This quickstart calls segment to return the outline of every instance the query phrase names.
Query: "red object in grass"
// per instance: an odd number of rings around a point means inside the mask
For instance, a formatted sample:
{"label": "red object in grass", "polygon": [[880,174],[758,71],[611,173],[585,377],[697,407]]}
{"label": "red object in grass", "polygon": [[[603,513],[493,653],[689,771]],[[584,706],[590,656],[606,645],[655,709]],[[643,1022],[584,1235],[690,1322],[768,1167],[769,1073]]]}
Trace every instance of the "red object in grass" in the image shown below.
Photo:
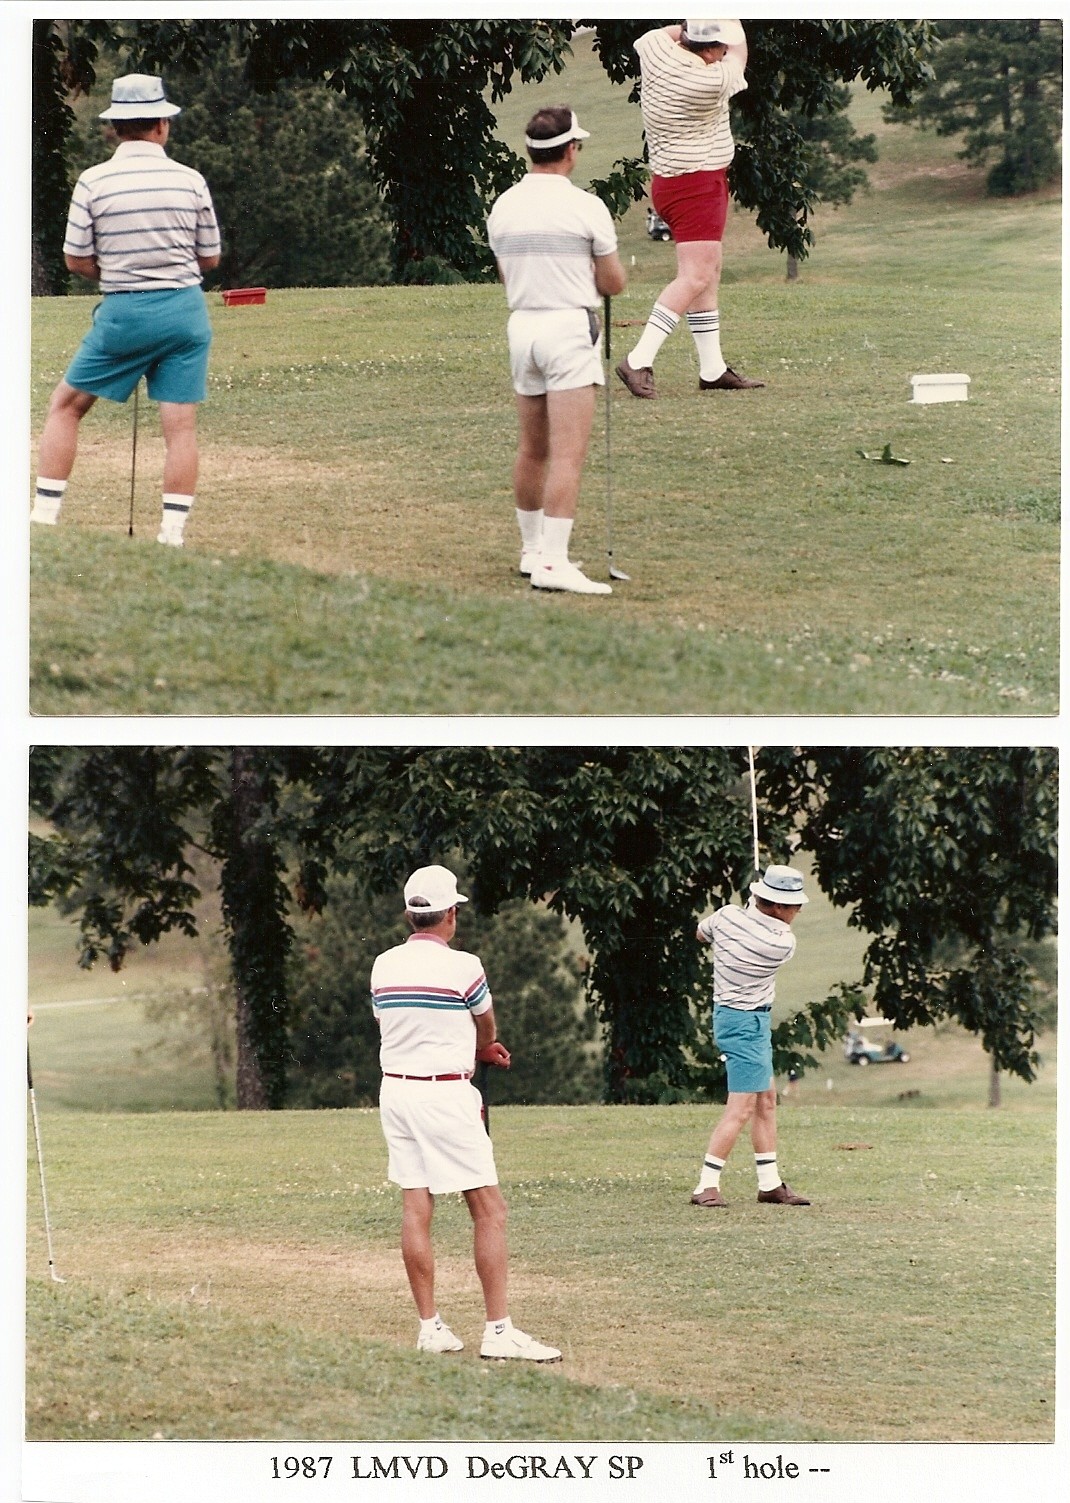
{"label": "red object in grass", "polygon": [[221,292],[225,306],[234,306],[262,304],[266,301],[266,288],[262,287],[226,289]]}

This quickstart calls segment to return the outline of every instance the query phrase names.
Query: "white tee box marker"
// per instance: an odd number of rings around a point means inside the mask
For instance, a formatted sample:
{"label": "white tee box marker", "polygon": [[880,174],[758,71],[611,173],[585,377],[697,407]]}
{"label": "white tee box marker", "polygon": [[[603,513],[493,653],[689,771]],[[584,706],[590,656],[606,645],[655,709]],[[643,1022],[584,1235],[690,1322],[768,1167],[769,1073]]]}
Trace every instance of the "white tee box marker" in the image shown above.
{"label": "white tee box marker", "polygon": [[911,378],[913,394],[912,401],[917,404],[967,400],[970,377],[965,374],[915,374]]}

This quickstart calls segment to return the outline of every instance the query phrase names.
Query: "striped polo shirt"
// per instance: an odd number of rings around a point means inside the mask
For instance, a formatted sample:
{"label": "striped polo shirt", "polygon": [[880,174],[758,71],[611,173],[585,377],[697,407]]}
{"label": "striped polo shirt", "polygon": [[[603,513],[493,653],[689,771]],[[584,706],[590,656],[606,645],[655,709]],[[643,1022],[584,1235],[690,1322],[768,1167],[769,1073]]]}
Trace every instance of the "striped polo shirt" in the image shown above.
{"label": "striped polo shirt", "polygon": [[714,971],[713,999],[715,1004],[742,1010],[771,1006],[774,998],[776,972],[795,954],[796,940],[789,925],[775,917],[759,912],[752,897],[745,908],[729,905],[702,919],[697,931],[712,948]]}
{"label": "striped polo shirt", "polygon": [[576,187],[562,173],[530,173],[496,200],[488,219],[488,240],[500,270],[510,310],[538,311],[595,308],[601,301],[595,281],[592,257],[613,254],[617,249],[617,235],[610,212],[597,196]]}
{"label": "striped polo shirt", "polygon": [[474,1065],[475,1035],[474,1017],[486,1012],[493,1002],[481,961],[476,955],[449,947],[439,936],[415,933],[403,944],[381,953],[374,962],[371,975],[372,1006],[381,1031],[380,1063],[384,1072],[426,1075],[471,1071]]}
{"label": "striped polo shirt", "polygon": [[634,44],[641,63],[640,102],[651,167],[656,176],[669,177],[724,168],[732,162],[735,148],[731,132],[729,103],[732,96],[748,87],[740,60],[729,53],[721,62],[709,64],[674,41],[663,27],[643,34]]}
{"label": "striped polo shirt", "polygon": [[83,172],[75,186],[68,216],[64,253],[69,256],[98,259],[101,292],[159,291],[200,285],[202,277],[197,258],[220,254],[220,235],[209,190],[201,173],[168,157],[161,144],[141,140],[121,142],[110,159]]}

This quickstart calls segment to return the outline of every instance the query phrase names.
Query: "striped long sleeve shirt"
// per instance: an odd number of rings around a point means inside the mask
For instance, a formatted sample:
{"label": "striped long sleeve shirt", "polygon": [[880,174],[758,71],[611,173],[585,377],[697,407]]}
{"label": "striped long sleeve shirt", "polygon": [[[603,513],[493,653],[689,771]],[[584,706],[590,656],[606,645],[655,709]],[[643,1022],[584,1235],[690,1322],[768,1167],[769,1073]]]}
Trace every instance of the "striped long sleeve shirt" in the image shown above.
{"label": "striped long sleeve shirt", "polygon": [[97,258],[102,292],[158,291],[199,285],[202,279],[197,257],[213,257],[220,253],[220,234],[206,179],[194,169],[170,159],[160,144],[146,141],[123,141],[109,160],[84,171],[75,185],[68,217],[64,253],[77,258]]}
{"label": "striped long sleeve shirt", "polygon": [[641,63],[640,101],[652,172],[658,176],[669,177],[724,168],[731,163],[735,151],[730,122],[730,99],[748,86],[739,60],[730,54],[718,63],[709,64],[674,41],[663,27],[644,34],[634,44]]}

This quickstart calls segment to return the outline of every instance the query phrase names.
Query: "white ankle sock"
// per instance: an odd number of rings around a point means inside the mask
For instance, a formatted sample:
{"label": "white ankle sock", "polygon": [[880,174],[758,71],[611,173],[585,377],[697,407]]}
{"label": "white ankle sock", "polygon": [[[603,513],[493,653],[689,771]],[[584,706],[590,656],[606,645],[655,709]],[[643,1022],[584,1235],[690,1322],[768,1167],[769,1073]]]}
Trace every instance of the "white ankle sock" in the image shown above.
{"label": "white ankle sock", "polygon": [[38,476],[34,503],[31,513],[31,521],[48,525],[55,525],[58,519],[68,481]]}
{"label": "white ankle sock", "polygon": [[675,329],[679,321],[679,314],[659,303],[655,303],[639,342],[627,357],[628,363],[633,370],[652,367],[657,354],[664,342]]}
{"label": "white ankle sock", "polygon": [[443,1328],[443,1323],[437,1310],[435,1315],[428,1319],[420,1318],[420,1334],[426,1334]]}
{"label": "white ankle sock", "polygon": [[569,542],[574,519],[566,518],[545,517],[543,528],[541,549],[543,561],[556,560],[560,561],[567,559]]}
{"label": "white ankle sock", "polygon": [[759,1191],[767,1191],[774,1190],[782,1182],[778,1171],[776,1154],[761,1154],[755,1153],[755,1161]]}
{"label": "white ankle sock", "polygon": [[486,1320],[484,1336],[498,1336],[512,1330],[512,1322],[510,1317],[506,1316],[504,1319],[497,1321]]}
{"label": "white ankle sock", "polygon": [[700,365],[700,379],[708,381],[716,380],[726,371],[727,365],[721,354],[719,310],[709,310],[687,314],[687,321],[698,352]]}

